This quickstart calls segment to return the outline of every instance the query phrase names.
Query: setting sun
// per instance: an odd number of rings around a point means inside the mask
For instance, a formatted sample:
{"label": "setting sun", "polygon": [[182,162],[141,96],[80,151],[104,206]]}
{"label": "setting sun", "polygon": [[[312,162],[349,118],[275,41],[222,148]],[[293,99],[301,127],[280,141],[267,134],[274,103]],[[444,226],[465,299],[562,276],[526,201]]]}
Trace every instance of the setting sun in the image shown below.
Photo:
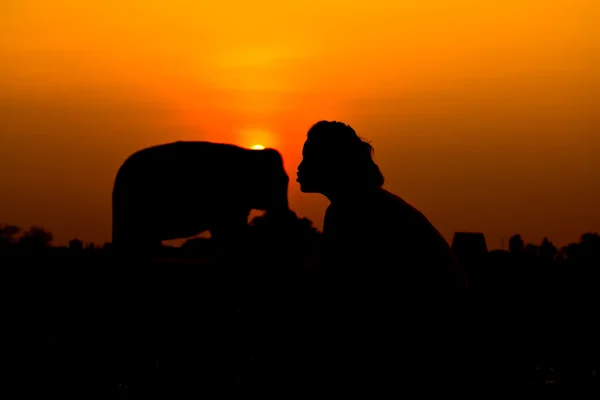
{"label": "setting sun", "polygon": [[238,138],[235,142],[242,146],[256,150],[261,150],[267,148],[277,148],[278,143],[277,136],[272,129],[264,127],[257,128],[243,128],[239,131]]}

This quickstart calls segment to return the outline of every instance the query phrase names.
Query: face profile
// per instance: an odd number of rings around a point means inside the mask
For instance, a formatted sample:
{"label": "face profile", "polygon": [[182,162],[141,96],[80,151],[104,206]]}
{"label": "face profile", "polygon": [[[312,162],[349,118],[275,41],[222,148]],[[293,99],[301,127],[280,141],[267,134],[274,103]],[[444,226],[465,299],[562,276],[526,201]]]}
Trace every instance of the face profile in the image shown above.
{"label": "face profile", "polygon": [[309,139],[305,142],[302,153],[303,158],[298,167],[297,177],[297,181],[300,185],[300,190],[304,193],[322,193],[328,185],[327,184],[327,178],[331,167],[327,164],[323,149],[316,143]]}
{"label": "face profile", "polygon": [[411,280],[413,287],[433,293],[451,288],[466,288],[464,276],[448,244],[439,232],[421,212],[398,196],[383,188],[384,177],[373,158],[374,149],[369,142],[360,137],[352,127],[340,121],[319,121],[309,129],[302,151],[303,158],[298,167],[297,178],[302,192],[322,194],[330,200],[324,219],[323,234],[328,240],[322,252],[321,262],[332,271],[346,271],[349,265],[369,266],[363,273],[367,277],[369,270],[388,274],[392,282],[397,271],[388,268],[394,263],[405,265],[403,279]]}

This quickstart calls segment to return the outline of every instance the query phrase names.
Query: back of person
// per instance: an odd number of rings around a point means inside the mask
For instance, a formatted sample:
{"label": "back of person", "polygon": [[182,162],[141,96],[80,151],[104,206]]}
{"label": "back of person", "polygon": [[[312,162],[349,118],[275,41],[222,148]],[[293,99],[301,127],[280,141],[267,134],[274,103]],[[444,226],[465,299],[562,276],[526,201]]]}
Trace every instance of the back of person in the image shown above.
{"label": "back of person", "polygon": [[383,189],[384,177],[372,158],[373,148],[359,137],[350,126],[338,122],[320,121],[310,129],[303,150],[303,160],[298,168],[298,180],[304,193],[320,193],[332,201],[325,215],[321,264],[319,306],[314,308],[314,323],[320,335],[318,344],[322,360],[317,367],[324,371],[336,371],[335,376],[351,385],[361,382],[379,387],[393,385],[445,385],[460,381],[462,357],[462,310],[454,300],[467,284],[447,242],[423,214],[397,196]]}
{"label": "back of person", "polygon": [[[446,241],[421,213],[397,196],[383,189],[377,189],[369,195],[331,206],[327,211],[324,233],[323,263],[327,284],[323,291],[322,308],[331,310],[327,322],[333,347],[338,347],[337,359],[340,372],[354,381],[382,385],[397,383],[430,383],[435,378],[439,383],[452,384],[459,379],[462,350],[460,344],[460,309],[455,307],[454,297],[465,285],[461,272]],[[443,376],[434,376],[440,364],[454,364],[450,372],[446,369]]]}
{"label": "back of person", "polygon": [[447,242],[423,214],[397,196],[383,189],[376,189],[367,196],[352,199],[346,202],[330,206],[326,212],[324,231],[323,267],[334,270],[341,276],[355,274],[364,284],[369,280],[376,280],[372,283],[394,287],[400,292],[411,291],[433,291],[463,289],[467,286],[463,274]]}

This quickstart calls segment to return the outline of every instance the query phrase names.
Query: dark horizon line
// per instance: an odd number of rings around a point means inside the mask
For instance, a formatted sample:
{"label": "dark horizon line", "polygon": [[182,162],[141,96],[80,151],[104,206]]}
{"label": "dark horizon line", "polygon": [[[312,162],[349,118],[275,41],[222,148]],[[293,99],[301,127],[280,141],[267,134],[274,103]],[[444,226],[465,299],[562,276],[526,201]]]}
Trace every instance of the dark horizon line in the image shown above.
{"label": "dark horizon line", "polygon": [[[455,231],[453,235],[453,240],[448,242],[451,245],[458,235],[481,236],[488,251],[509,251],[510,238],[518,236],[522,238],[521,234],[517,233],[510,235],[502,236],[502,245],[498,247],[489,245],[485,233],[478,231]],[[104,247],[112,245],[111,241],[98,242],[82,240],[77,236],[65,243],[55,243],[52,239],[46,247],[55,248],[69,248],[72,241],[80,241],[83,248],[87,248],[92,244],[96,250]],[[179,248],[184,245],[187,241],[200,239],[210,241],[212,237],[206,237],[201,235],[164,241],[163,240],[162,247],[171,248]],[[12,244],[17,244],[19,240],[26,232],[30,232],[33,229],[39,229],[53,236],[52,232],[38,225],[32,225],[27,229],[23,229],[16,225],[6,224],[0,224],[0,230],[4,227],[16,227],[20,229],[18,233],[14,235],[15,242]],[[560,246],[556,246],[557,250],[564,250],[570,245],[579,243],[582,237],[587,234],[598,235],[600,231],[588,231],[583,233],[579,236],[577,241],[571,241],[564,245]],[[555,244],[545,235],[541,242],[537,244],[533,242],[524,242],[524,246],[532,245],[538,247],[546,240],[553,245]],[[163,242],[171,242],[174,241],[184,241],[179,245],[174,245],[166,244]],[[323,234],[321,230],[314,228],[319,234]]]}

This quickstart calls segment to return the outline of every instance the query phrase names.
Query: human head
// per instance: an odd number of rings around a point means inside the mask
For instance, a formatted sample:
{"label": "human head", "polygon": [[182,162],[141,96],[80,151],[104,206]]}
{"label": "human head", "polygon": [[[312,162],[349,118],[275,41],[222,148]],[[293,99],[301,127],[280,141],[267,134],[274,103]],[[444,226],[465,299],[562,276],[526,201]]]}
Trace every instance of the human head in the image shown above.
{"label": "human head", "polygon": [[309,129],[303,149],[303,159],[298,168],[298,181],[301,186],[301,191],[307,193],[320,193],[326,195],[336,191],[355,188],[362,189],[381,187],[385,180],[377,165],[372,159],[373,147],[367,142],[361,139],[350,126],[341,122],[324,120],[316,123]]}

